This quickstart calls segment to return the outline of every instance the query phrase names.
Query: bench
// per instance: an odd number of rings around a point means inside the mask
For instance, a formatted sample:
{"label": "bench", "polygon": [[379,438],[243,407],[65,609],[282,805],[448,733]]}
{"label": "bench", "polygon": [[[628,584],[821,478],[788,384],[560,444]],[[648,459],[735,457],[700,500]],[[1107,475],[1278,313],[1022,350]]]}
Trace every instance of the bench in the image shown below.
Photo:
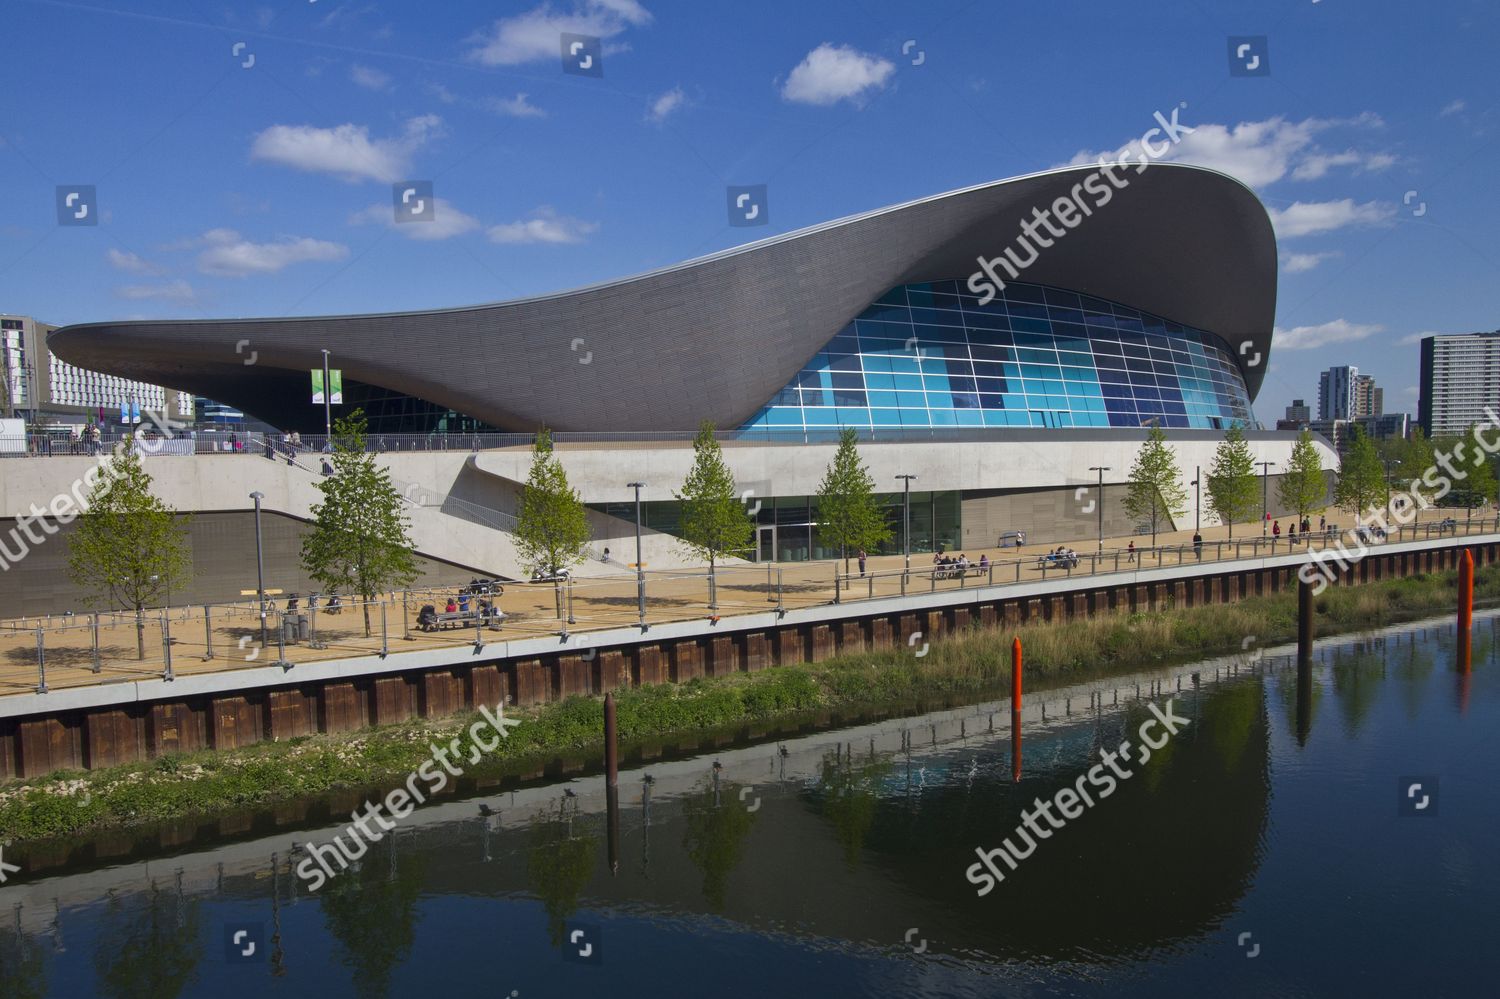
{"label": "bench", "polygon": [[491,629],[497,629],[505,616],[503,611],[483,617],[476,608],[467,611],[451,612],[438,612],[433,615],[428,624],[419,616],[418,623],[419,630],[428,631],[470,627],[477,623],[484,624],[487,620]]}

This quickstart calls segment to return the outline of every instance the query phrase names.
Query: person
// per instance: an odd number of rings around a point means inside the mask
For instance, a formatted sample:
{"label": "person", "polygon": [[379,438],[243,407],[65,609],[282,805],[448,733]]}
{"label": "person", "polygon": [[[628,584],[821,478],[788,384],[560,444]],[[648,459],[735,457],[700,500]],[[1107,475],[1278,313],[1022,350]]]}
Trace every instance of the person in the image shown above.
{"label": "person", "polygon": [[1319,533],[1326,533],[1326,516],[1320,515],[1319,524]]}
{"label": "person", "polygon": [[1289,534],[1289,545],[1295,545],[1297,542],[1297,536],[1298,526],[1296,522],[1294,522],[1290,525]]}
{"label": "person", "polygon": [[611,561],[611,552],[609,548],[605,547],[603,551],[603,556],[601,560],[607,563]]}
{"label": "person", "polygon": [[289,614],[296,612],[298,610],[299,600],[298,594],[294,593],[289,596],[286,607],[286,612]]}
{"label": "person", "polygon": [[867,552],[862,548],[857,552],[857,557],[859,570],[859,574],[862,578],[866,575],[867,563]]}
{"label": "person", "polygon": [[437,624],[435,607],[430,604],[422,606],[419,612],[417,623],[420,630],[427,631],[431,631],[435,629]]}
{"label": "person", "polygon": [[1195,531],[1192,542],[1196,557],[1201,560],[1202,556],[1203,542],[1201,534]]}
{"label": "person", "polygon": [[978,564],[979,569],[982,571],[988,570],[990,563],[986,552],[981,554]]}
{"label": "person", "polygon": [[330,593],[328,597],[327,609],[327,613],[332,614],[340,614],[342,609],[340,597],[337,593]]}
{"label": "person", "polygon": [[467,591],[459,593],[457,604],[457,610],[461,613],[467,613],[469,609],[469,595]]}
{"label": "person", "polygon": [[1132,539],[1127,546],[1127,554],[1128,552],[1127,562],[1134,562],[1136,549]]}
{"label": "person", "polygon": [[324,458],[321,463],[321,474],[324,476],[332,476],[334,473],[334,469],[328,459]]}
{"label": "person", "polygon": [[1274,538],[1279,538],[1281,534],[1281,527],[1280,527],[1279,519],[1273,522],[1273,526],[1272,533]]}
{"label": "person", "polygon": [[447,601],[445,608],[445,613],[453,614],[457,612],[457,605],[453,597],[451,595]]}

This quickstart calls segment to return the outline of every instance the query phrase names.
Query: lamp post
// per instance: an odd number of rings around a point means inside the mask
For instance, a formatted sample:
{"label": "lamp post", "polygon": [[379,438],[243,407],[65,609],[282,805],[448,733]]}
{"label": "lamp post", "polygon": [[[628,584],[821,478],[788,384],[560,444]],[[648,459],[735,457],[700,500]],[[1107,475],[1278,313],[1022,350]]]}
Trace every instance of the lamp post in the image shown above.
{"label": "lamp post", "polygon": [[644,630],[646,623],[645,584],[642,559],[642,523],[641,490],[646,484],[640,481],[628,482],[627,486],[634,489],[635,497],[635,519],[636,565],[639,625]]}
{"label": "lamp post", "polygon": [[1098,472],[1098,493],[1096,498],[1098,507],[1098,552],[1103,553],[1102,539],[1103,535],[1103,472],[1111,470],[1111,466],[1091,466],[1089,470]]}
{"label": "lamp post", "polygon": [[261,505],[264,498],[262,492],[256,491],[248,495],[254,501],[255,517],[255,527],[257,558],[257,582],[258,606],[261,636],[261,647],[265,648],[267,641],[264,576],[263,571],[263,551],[261,521]]}
{"label": "lamp post", "polygon": [[325,400],[325,432],[326,440],[331,444],[331,387],[329,354],[329,349],[322,349],[323,363],[323,392]]}
{"label": "lamp post", "polygon": [[1195,489],[1195,535],[1200,533],[1201,488],[1201,466],[1195,466],[1195,477],[1191,483]]}
{"label": "lamp post", "polygon": [[904,481],[903,508],[903,545],[905,572],[909,575],[910,567],[910,482],[919,477],[913,474],[900,474],[895,477]]}
{"label": "lamp post", "polygon": [[1266,536],[1268,525],[1268,474],[1269,468],[1277,463],[1268,461],[1254,463],[1262,468],[1263,498],[1262,531],[1263,538]]}
{"label": "lamp post", "polygon": [[151,583],[163,583],[165,588],[165,599],[163,632],[164,652],[164,680],[169,681],[175,680],[171,654],[171,641],[169,624],[170,614],[170,577],[159,574],[153,574],[148,578]]}

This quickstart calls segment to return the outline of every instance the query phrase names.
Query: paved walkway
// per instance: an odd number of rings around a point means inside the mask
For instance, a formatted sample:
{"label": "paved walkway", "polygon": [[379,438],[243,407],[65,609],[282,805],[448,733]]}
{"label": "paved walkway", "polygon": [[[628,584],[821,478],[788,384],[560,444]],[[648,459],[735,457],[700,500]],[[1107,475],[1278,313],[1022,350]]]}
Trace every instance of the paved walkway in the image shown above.
{"label": "paved walkway", "polygon": [[[174,676],[221,671],[284,660],[299,663],[428,648],[471,646],[477,639],[489,642],[634,625],[640,620],[634,571],[622,565],[618,574],[555,587],[550,584],[508,583],[500,603],[507,615],[502,629],[463,627],[433,632],[418,631],[415,618],[425,603],[442,610],[453,590],[408,591],[385,595],[369,606],[370,636],[365,634],[363,606],[347,603],[340,614],[308,613],[309,638],[283,645],[277,641],[283,600],[271,618],[264,648],[254,601],[148,611],[140,628],[131,614],[25,619],[0,622],[0,695],[36,691],[44,667],[48,689],[123,682],[164,675],[169,653]],[[964,552],[972,563],[987,554],[995,564],[988,573],[972,570],[967,578],[932,578],[932,553],[913,554],[911,575],[902,572],[902,555],[872,557],[862,578],[853,559],[846,577],[842,560],[735,566],[717,571],[717,611],[710,609],[707,569],[648,573],[646,619],[650,624],[761,612],[778,605],[789,609],[830,603],[837,593],[844,602],[895,596],[906,593],[1053,578],[1061,569],[1043,567],[1041,556],[1055,545]],[[1065,542],[1081,559],[1070,575],[1087,575],[1195,561],[1190,530],[1159,534],[1157,549],[1149,552],[1150,536],[1105,537],[1102,555],[1097,537]],[[1259,522],[1235,527],[1233,543],[1225,527],[1204,528],[1203,562],[1290,553],[1289,537],[1261,542]],[[1452,511],[1426,511],[1415,529],[1407,528],[1403,537],[1437,536],[1436,524]],[[1496,520],[1457,516],[1457,535],[1496,530]],[[1126,546],[1133,542],[1138,550],[1134,566]]]}

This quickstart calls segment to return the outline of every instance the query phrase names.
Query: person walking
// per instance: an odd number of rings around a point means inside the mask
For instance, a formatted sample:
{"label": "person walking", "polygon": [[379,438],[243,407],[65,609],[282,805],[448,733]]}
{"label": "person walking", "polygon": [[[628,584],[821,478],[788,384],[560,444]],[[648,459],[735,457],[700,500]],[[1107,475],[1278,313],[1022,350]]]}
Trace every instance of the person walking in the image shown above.
{"label": "person walking", "polygon": [[1192,542],[1196,557],[1200,562],[1202,558],[1203,541],[1201,533],[1195,532]]}
{"label": "person walking", "polygon": [[1134,563],[1136,550],[1133,540],[1128,543],[1127,552],[1128,553],[1127,562]]}
{"label": "person walking", "polygon": [[857,557],[859,570],[859,574],[861,578],[865,577],[867,566],[867,552],[862,548],[857,552]]}
{"label": "person walking", "polygon": [[1273,538],[1279,538],[1281,534],[1281,528],[1279,520],[1274,521],[1272,530]]}

